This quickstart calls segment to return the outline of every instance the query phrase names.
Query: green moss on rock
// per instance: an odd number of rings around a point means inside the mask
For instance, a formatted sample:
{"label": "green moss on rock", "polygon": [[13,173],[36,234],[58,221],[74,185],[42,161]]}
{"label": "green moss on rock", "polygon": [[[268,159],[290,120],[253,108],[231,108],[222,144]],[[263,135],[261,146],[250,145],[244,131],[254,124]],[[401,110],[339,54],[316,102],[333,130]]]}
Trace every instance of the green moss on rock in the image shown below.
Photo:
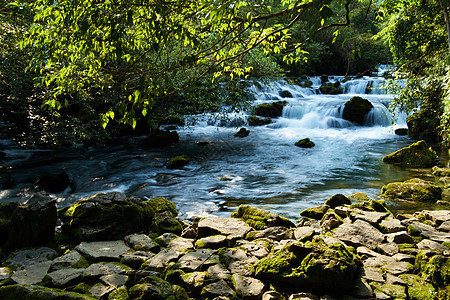
{"label": "green moss on rock", "polygon": [[450,175],[450,168],[441,168],[436,166],[432,168],[432,174],[437,177],[449,177]]}
{"label": "green moss on rock", "polygon": [[255,109],[255,114],[258,116],[272,118],[280,117],[282,114],[283,109],[287,102],[285,101],[278,101],[276,102],[269,103],[265,103],[258,105]]}
{"label": "green moss on rock", "polygon": [[288,219],[271,212],[246,205],[240,205],[237,211],[231,214],[231,217],[241,219],[254,229],[259,230],[269,227],[276,226],[282,226],[290,228],[296,225]]}
{"label": "green moss on rock", "polygon": [[295,143],[295,146],[302,148],[311,148],[315,147],[315,143],[313,142],[308,138],[305,138],[300,140]]}
{"label": "green moss on rock", "polygon": [[435,296],[436,292],[434,288],[430,283],[425,281],[424,279],[417,275],[413,274],[403,274],[399,276],[406,283],[408,287],[407,291],[410,299],[425,300],[431,300],[436,299]]}
{"label": "green moss on rock", "polygon": [[373,107],[372,103],[368,100],[360,97],[359,96],[355,96],[345,103],[343,114],[343,118],[346,120],[359,125],[364,125],[364,121],[365,117],[370,111]]}
{"label": "green moss on rock", "polygon": [[407,147],[401,149],[393,153],[383,157],[383,162],[396,165],[408,167],[429,167],[436,166],[439,162],[435,152],[429,148],[426,142],[422,140],[415,143]]}
{"label": "green moss on rock", "polygon": [[127,300],[131,299],[129,297],[127,288],[124,286],[120,287],[119,287],[113,291],[108,295],[108,300]]}
{"label": "green moss on rock", "polygon": [[42,287],[43,286],[22,285],[16,284],[18,285],[12,285],[0,287],[0,299],[5,300],[16,300],[20,299],[29,300],[38,300],[59,299],[82,300],[91,300],[96,299],[86,295],[80,294],[73,292],[69,292],[57,289]]}
{"label": "green moss on rock", "polygon": [[319,206],[306,209],[301,212],[300,213],[301,216],[318,220],[321,220],[325,214],[330,208],[328,205],[322,205],[324,206]]}
{"label": "green moss on rock", "polygon": [[382,197],[394,200],[397,199],[424,202],[435,202],[442,198],[442,189],[434,184],[430,182],[418,178],[414,178],[403,182],[394,182],[382,187]]}
{"label": "green moss on rock", "polygon": [[325,201],[325,205],[327,205],[334,209],[335,208],[338,206],[346,205],[350,205],[351,203],[350,199],[348,199],[345,195],[339,194],[334,195]]}
{"label": "green moss on rock", "polygon": [[180,156],[174,157],[169,160],[166,164],[166,167],[169,169],[177,169],[181,168],[186,165],[190,162],[190,158],[186,155],[182,155]]}
{"label": "green moss on rock", "polygon": [[346,197],[351,201],[354,202],[359,202],[368,201],[369,199],[369,198],[366,193],[361,192],[357,192],[357,193],[352,194]]}

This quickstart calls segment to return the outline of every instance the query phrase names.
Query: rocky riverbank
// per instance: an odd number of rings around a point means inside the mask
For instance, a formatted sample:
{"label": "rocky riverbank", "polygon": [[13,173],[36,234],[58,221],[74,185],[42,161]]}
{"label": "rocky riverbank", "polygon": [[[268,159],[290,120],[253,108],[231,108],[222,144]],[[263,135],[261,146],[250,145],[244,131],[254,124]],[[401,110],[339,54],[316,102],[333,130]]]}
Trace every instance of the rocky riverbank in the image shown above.
{"label": "rocky riverbank", "polygon": [[[24,230],[13,232],[2,242],[5,259],[0,270],[0,299],[266,299],[450,299],[450,211],[423,211],[410,215],[395,215],[380,201],[370,200],[363,194],[332,196],[323,206],[305,210],[296,224],[275,214],[243,205],[229,218],[215,217],[198,219],[191,222],[177,220],[175,206],[165,198],[147,199],[131,199],[120,193],[94,195],[58,212],[61,223],[57,233],[48,233],[56,221],[55,201],[43,195],[36,196],[26,205],[18,206],[24,213],[12,212],[9,220],[3,205],[1,229],[22,224]],[[40,228],[35,227],[42,219],[32,219],[44,212],[49,212]]]}

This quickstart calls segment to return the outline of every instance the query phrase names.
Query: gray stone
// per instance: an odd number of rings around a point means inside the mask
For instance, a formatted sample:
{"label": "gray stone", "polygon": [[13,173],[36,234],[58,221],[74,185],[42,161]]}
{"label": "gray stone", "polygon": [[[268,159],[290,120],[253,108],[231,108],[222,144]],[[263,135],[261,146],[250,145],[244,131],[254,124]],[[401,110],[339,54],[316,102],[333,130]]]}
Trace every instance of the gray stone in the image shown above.
{"label": "gray stone", "polygon": [[296,240],[303,241],[311,239],[314,234],[316,233],[316,229],[312,228],[314,227],[306,226],[302,226],[304,227],[299,227],[294,230],[294,236]]}
{"label": "gray stone", "polygon": [[337,227],[343,222],[339,220],[338,215],[334,212],[332,212],[328,211],[324,216],[321,221],[322,228],[323,228],[327,231],[331,230]]}
{"label": "gray stone", "polygon": [[434,251],[438,253],[441,253],[445,251],[450,251],[450,248],[449,248],[445,246],[440,243],[431,240],[425,239],[423,240],[417,244],[418,249],[421,250],[429,250]]}
{"label": "gray stone", "polygon": [[235,239],[244,238],[247,233],[253,229],[243,221],[239,219],[234,218],[214,217],[209,218],[202,219],[198,224],[198,237],[200,238],[212,235],[218,235],[216,234],[226,235],[230,239]]}
{"label": "gray stone", "polygon": [[342,217],[346,217],[351,211],[351,209],[347,207],[343,206],[337,206],[334,210],[336,214],[337,214]]}
{"label": "gray stone", "polygon": [[80,269],[68,268],[66,269],[59,269],[55,271],[51,272],[47,274],[51,281],[54,286],[59,287],[64,286],[80,278],[83,273],[86,269]]}
{"label": "gray stone", "polygon": [[227,249],[223,252],[222,256],[224,261],[228,264],[228,268],[232,274],[236,274],[244,276],[252,276],[254,272],[252,265],[257,261],[256,257],[249,255],[244,251],[238,248],[230,248],[232,249]]}
{"label": "gray stone", "polygon": [[204,272],[193,272],[191,273],[187,273],[181,276],[181,279],[183,283],[183,286],[188,286],[188,290],[195,290],[200,288],[204,285],[207,274]]}
{"label": "gray stone", "polygon": [[420,235],[426,238],[440,243],[445,242],[450,242],[450,233],[437,231],[434,227],[418,222],[414,222],[410,224],[411,228],[415,231],[420,232]]}
{"label": "gray stone", "polygon": [[422,214],[427,220],[430,220],[434,222],[436,226],[440,226],[443,222],[448,221],[450,220],[450,210],[438,210],[434,211],[424,210],[418,214]]}
{"label": "gray stone", "polygon": [[86,277],[100,277],[104,275],[119,274],[126,274],[128,269],[128,268],[125,267],[117,264],[112,263],[100,262],[101,263],[96,263],[91,265],[84,271],[83,276]]}
{"label": "gray stone", "polygon": [[51,264],[51,261],[42,262],[27,266],[22,269],[15,271],[11,277],[13,281],[19,284],[27,284],[32,285],[40,283],[47,274]]}
{"label": "gray stone", "polygon": [[245,240],[241,243],[237,240],[236,246],[244,250],[249,254],[258,258],[262,258],[268,255],[270,251],[269,246],[267,246],[271,244],[271,241],[267,239],[263,239],[265,240],[250,241],[250,242]]}
{"label": "gray stone", "polygon": [[387,232],[385,233],[393,233],[402,231],[406,231],[406,227],[402,225],[401,221],[395,218],[391,215],[389,217],[384,220],[381,221],[381,226],[385,228],[386,228]]}
{"label": "gray stone", "polygon": [[39,247],[39,248],[19,250],[15,251],[9,255],[8,260],[7,258],[6,264],[17,268],[24,267],[32,265],[39,263],[47,262],[57,256],[57,252],[51,248],[45,247]]}
{"label": "gray stone", "polygon": [[129,246],[138,251],[150,251],[152,252],[159,251],[159,245],[151,239],[151,238],[144,234],[130,234],[132,235],[125,236],[124,240]]}
{"label": "gray stone", "polygon": [[320,298],[318,296],[308,293],[297,293],[289,296],[288,300],[319,300]]}
{"label": "gray stone", "polygon": [[364,221],[360,220],[356,220],[353,224],[347,224],[345,223],[340,226],[332,231],[333,236],[353,246],[365,246],[372,250],[376,249],[377,245],[384,241],[384,235],[377,229],[368,223]]}
{"label": "gray stone", "polygon": [[175,239],[171,240],[168,244],[168,248],[170,248],[175,251],[185,253],[189,251],[194,249],[194,240],[180,237],[176,237]]}
{"label": "gray stone", "polygon": [[187,272],[190,272],[200,270],[201,267],[205,268],[212,264],[207,262],[209,261],[211,262],[214,260],[219,260],[218,256],[216,255],[217,251],[208,249],[201,249],[194,252],[187,253],[181,257],[177,263],[177,268]]}
{"label": "gray stone", "polygon": [[386,276],[386,282],[387,284],[396,285],[400,285],[405,286],[407,285],[405,281],[400,278],[389,273],[387,273]]}
{"label": "gray stone", "polygon": [[444,222],[437,228],[441,231],[450,232],[450,220]]}
{"label": "gray stone", "polygon": [[58,257],[54,259],[50,268],[50,272],[56,271],[57,270],[71,268],[75,265],[80,263],[80,262],[83,258],[78,251],[74,250],[72,250],[62,256]]}
{"label": "gray stone", "polygon": [[127,253],[123,254],[122,257],[121,262],[124,264],[128,265],[133,268],[138,269],[139,269],[142,264],[149,259],[155,256],[156,255],[150,252],[140,251],[135,251],[137,252]]}
{"label": "gray stone", "polygon": [[377,255],[379,256],[369,258],[363,262],[364,268],[368,267],[379,268],[394,275],[398,275],[409,272],[414,268],[410,263],[401,261],[393,257],[382,255]]}
{"label": "gray stone", "polygon": [[392,256],[395,260],[396,260],[400,262],[408,262],[414,264],[415,260],[415,256],[402,253],[398,253]]}
{"label": "gray stone", "polygon": [[245,277],[240,275],[234,275],[233,277],[233,281],[236,292],[239,295],[244,299],[253,298],[259,299],[262,295],[264,292],[264,284],[260,281],[257,279],[249,277]]}
{"label": "gray stone", "polygon": [[379,246],[377,248],[380,252],[381,253],[387,255],[392,256],[398,253],[399,252],[399,248],[397,244],[393,242],[389,242],[391,243],[377,245]]}
{"label": "gray stone", "polygon": [[115,289],[114,287],[110,286],[106,286],[100,283],[98,283],[92,287],[89,291],[90,294],[94,297],[98,299],[100,299],[104,298]]}
{"label": "gray stone", "polygon": [[181,252],[177,252],[172,249],[165,249],[161,251],[156,255],[145,262],[144,262],[143,266],[145,269],[156,270],[161,269],[165,269],[169,263],[174,261],[178,259],[182,254]]}
{"label": "gray stone", "polygon": [[386,235],[386,238],[389,243],[405,244],[413,244],[414,242],[413,238],[405,231],[401,231],[403,232],[399,232],[391,233]]}
{"label": "gray stone", "polygon": [[354,286],[352,290],[352,295],[358,298],[366,299],[374,297],[373,296],[373,290],[364,278],[359,278],[355,280],[355,282]]}
{"label": "gray stone", "polygon": [[127,275],[115,274],[107,274],[109,275],[104,275],[100,277],[100,280],[104,282],[106,285],[116,287],[124,286],[128,281],[129,277]]}
{"label": "gray stone", "polygon": [[159,236],[155,239],[157,243],[163,246],[163,247],[167,247],[170,242],[178,237],[176,234],[172,233],[163,233],[163,234]]}
{"label": "gray stone", "polygon": [[376,257],[380,254],[366,247],[362,246],[361,246],[356,249],[357,253],[362,259],[366,259],[370,257]]}
{"label": "gray stone", "polygon": [[223,235],[214,235],[216,236],[211,236],[203,238],[200,239],[195,242],[195,246],[198,248],[207,248],[216,249],[224,247],[228,246],[227,245],[227,237]]}
{"label": "gray stone", "polygon": [[362,268],[361,277],[367,280],[372,281],[383,283],[385,281],[383,275],[383,274],[379,268],[373,267],[367,267],[365,266]]}
{"label": "gray stone", "polygon": [[247,234],[247,239],[250,240],[258,239],[262,238],[266,238],[279,241],[285,239],[290,238],[292,234],[291,230],[283,226],[275,226],[273,227],[269,227],[263,230],[256,231],[252,231]]}
{"label": "gray stone", "polygon": [[368,211],[356,210],[351,213],[350,217],[354,220],[362,220],[367,222],[371,224],[372,225],[376,225],[378,224],[390,214],[386,213]]}
{"label": "gray stone", "polygon": [[7,279],[11,277],[11,271],[9,269],[5,268],[0,268],[0,282]]}
{"label": "gray stone", "polygon": [[267,291],[269,292],[265,292],[262,297],[262,300],[285,300],[284,296],[279,293],[275,291]]}
{"label": "gray stone", "polygon": [[210,284],[204,287],[201,293],[203,297],[214,298],[218,296],[233,297],[235,293],[233,289],[223,280],[218,281]]}
{"label": "gray stone", "polygon": [[84,255],[89,259],[96,261],[105,259],[108,260],[114,260],[119,261],[121,256],[132,249],[125,245],[124,241],[120,240],[118,241],[111,241],[89,242],[83,242],[78,245],[75,249]]}
{"label": "gray stone", "polygon": [[390,300],[392,299],[391,296],[387,295],[384,293],[378,291],[374,293],[375,297],[375,299],[380,300]]}
{"label": "gray stone", "polygon": [[209,278],[213,280],[220,279],[228,280],[231,279],[231,274],[228,269],[227,269],[221,264],[216,264],[209,267],[206,272]]}

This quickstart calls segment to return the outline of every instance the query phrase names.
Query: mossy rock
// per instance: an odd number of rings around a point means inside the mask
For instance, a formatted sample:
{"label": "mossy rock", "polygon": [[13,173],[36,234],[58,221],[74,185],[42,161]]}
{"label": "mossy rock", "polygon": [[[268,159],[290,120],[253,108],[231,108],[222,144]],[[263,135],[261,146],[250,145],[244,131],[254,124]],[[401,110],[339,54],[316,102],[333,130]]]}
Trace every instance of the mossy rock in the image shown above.
{"label": "mossy rock", "polygon": [[318,220],[321,220],[325,214],[330,208],[330,206],[326,205],[322,205],[324,206],[319,206],[306,209],[301,212],[300,213],[301,216]]}
{"label": "mossy rock", "polygon": [[436,166],[432,168],[432,174],[437,177],[450,177],[450,168],[441,168]]}
{"label": "mossy rock", "polygon": [[0,287],[0,299],[5,300],[16,300],[20,299],[29,300],[50,300],[54,299],[81,300],[90,300],[97,299],[86,295],[80,294],[73,292],[69,292],[57,289],[43,287],[41,286],[27,285],[23,285],[15,284],[17,285],[12,285]]}
{"label": "mossy rock", "polygon": [[183,167],[189,163],[190,159],[187,155],[182,155],[180,156],[174,157],[169,160],[166,164],[166,167],[169,169],[179,169]]}
{"label": "mossy rock", "polygon": [[168,299],[175,300],[179,300],[188,299],[188,296],[185,290],[179,286],[170,283],[156,276],[148,276],[144,278],[139,283],[133,286],[129,289],[129,293],[130,299],[145,299],[164,300]]}
{"label": "mossy rock", "polygon": [[304,243],[298,242],[293,242],[289,243],[279,251],[273,253],[257,262],[255,266],[255,270],[256,276],[264,280],[270,281],[274,285],[282,286],[288,289],[304,289],[305,291],[325,293],[344,294],[348,292],[352,289],[354,277],[360,264],[359,259],[354,253],[340,244],[326,245],[322,240]]}
{"label": "mossy rock", "polygon": [[414,274],[403,274],[398,276],[407,284],[408,288],[407,292],[410,299],[431,300],[436,299],[435,296],[436,291],[432,285],[419,276]]}
{"label": "mossy rock", "polygon": [[383,158],[383,162],[400,166],[409,167],[431,167],[436,166],[439,162],[438,158],[435,152],[429,148],[426,142],[422,140],[415,143],[407,147],[401,149],[384,157]]}
{"label": "mossy rock", "polygon": [[286,90],[281,91],[279,93],[280,97],[285,98],[293,98],[293,97],[292,93]]}
{"label": "mossy rock", "polygon": [[339,194],[334,195],[325,201],[325,205],[327,205],[334,209],[335,208],[338,206],[349,205],[351,205],[351,201],[345,195]]}
{"label": "mossy rock", "polygon": [[272,121],[272,119],[270,118],[262,118],[255,116],[249,116],[247,119],[248,125],[251,126],[261,126],[270,124]]}
{"label": "mossy rock", "polygon": [[299,141],[295,143],[295,146],[302,148],[311,148],[315,147],[315,143],[313,142],[308,138],[303,138],[305,139],[299,140]]}
{"label": "mossy rock", "polygon": [[295,224],[286,218],[283,217],[271,212],[246,205],[240,205],[237,211],[232,213],[230,217],[241,219],[253,228],[257,230],[261,230],[268,227],[279,226],[283,226],[288,228],[295,227]]}
{"label": "mossy rock", "polygon": [[438,200],[442,199],[442,189],[434,184],[430,182],[418,178],[414,178],[403,182],[394,182],[382,187],[382,197],[393,200],[398,199],[414,201],[425,202],[435,202]]}
{"label": "mossy rock", "polygon": [[355,96],[345,103],[343,114],[343,119],[359,125],[364,125],[364,120],[366,115],[370,112],[373,107],[372,103],[368,100],[357,96]]}
{"label": "mossy rock", "polygon": [[407,118],[408,131],[408,135],[413,138],[420,140],[424,140],[428,142],[433,143],[439,142],[440,132],[439,128],[441,120],[437,116],[436,118],[435,108],[430,107],[422,104],[423,108],[419,112],[415,113]]}
{"label": "mossy rock", "polygon": [[349,208],[355,208],[360,209],[366,211],[385,212],[392,214],[392,213],[388,208],[384,202],[385,201],[379,200],[370,199],[370,200],[352,204]]}
{"label": "mossy rock", "polygon": [[332,82],[328,82],[323,84],[322,84],[320,88],[319,89],[322,94],[327,94],[334,95],[341,94],[344,92],[342,87],[339,82],[331,83]]}
{"label": "mossy rock", "polygon": [[128,300],[130,299],[127,288],[124,286],[122,286],[117,288],[108,295],[108,300]]}
{"label": "mossy rock", "polygon": [[366,193],[361,192],[357,192],[357,193],[352,194],[346,197],[351,201],[354,202],[361,202],[370,200]]}
{"label": "mossy rock", "polygon": [[257,116],[264,117],[273,118],[280,117],[282,114],[283,109],[286,104],[286,101],[279,101],[270,103],[265,103],[258,105],[255,109],[255,113]]}

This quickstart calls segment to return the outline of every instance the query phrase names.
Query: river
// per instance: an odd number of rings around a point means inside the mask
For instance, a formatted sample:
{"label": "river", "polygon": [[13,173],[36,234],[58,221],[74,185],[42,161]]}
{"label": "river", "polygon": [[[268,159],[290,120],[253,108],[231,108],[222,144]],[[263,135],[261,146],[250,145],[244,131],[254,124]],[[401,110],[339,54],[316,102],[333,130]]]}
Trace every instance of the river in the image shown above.
{"label": "river", "polygon": [[[306,208],[323,204],[324,200],[337,193],[350,194],[356,192],[365,192],[371,197],[377,197],[383,184],[393,181],[406,179],[411,175],[409,171],[381,163],[381,157],[414,142],[407,137],[395,135],[394,130],[400,127],[406,127],[405,116],[400,115],[396,124],[391,124],[391,115],[387,108],[393,97],[381,88],[385,81],[380,77],[365,77],[348,81],[342,85],[346,93],[339,95],[322,95],[317,90],[320,85],[320,78],[313,77],[313,87],[304,88],[281,81],[251,87],[255,105],[262,103],[282,100],[287,101],[282,117],[275,119],[272,124],[256,127],[247,127],[252,132],[245,138],[233,137],[247,115],[239,114],[229,116],[227,121],[211,121],[210,116],[202,117],[196,125],[177,129],[180,135],[180,141],[175,147],[160,149],[146,149],[142,147],[139,138],[125,141],[124,145],[103,149],[83,147],[64,148],[53,150],[24,150],[5,140],[0,142],[7,156],[0,169],[0,183],[4,186],[0,193],[0,203],[14,200],[23,201],[35,192],[34,183],[39,176],[64,170],[68,173],[73,183],[71,188],[56,195],[59,208],[68,205],[83,197],[99,192],[118,191],[137,197],[148,197],[163,196],[175,202],[182,218],[211,215],[227,216],[241,204],[249,204],[275,212],[294,220],[298,218],[300,211]],[[374,108],[366,119],[366,126],[355,126],[342,119],[343,106],[352,96],[361,96],[372,102]],[[180,170],[168,170],[164,165],[168,158],[186,153],[191,159],[190,164]],[[317,145],[313,148],[305,149],[294,146],[295,142],[307,136]],[[284,98],[280,97],[280,91],[289,91],[293,97]],[[335,82],[344,78],[335,76],[329,79]],[[200,147],[197,142],[208,142]]]}

